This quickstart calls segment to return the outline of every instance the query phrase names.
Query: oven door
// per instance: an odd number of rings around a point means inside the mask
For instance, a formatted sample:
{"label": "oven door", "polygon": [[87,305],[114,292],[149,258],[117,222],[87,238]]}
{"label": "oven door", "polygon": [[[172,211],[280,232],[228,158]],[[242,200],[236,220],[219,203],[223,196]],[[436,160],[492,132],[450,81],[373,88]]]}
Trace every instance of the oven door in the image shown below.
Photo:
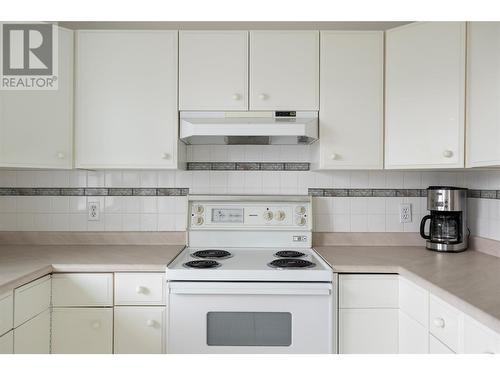
{"label": "oven door", "polygon": [[221,282],[170,282],[168,286],[169,292],[168,304],[167,353],[333,353],[335,349],[334,340],[336,334],[334,302],[331,283],[297,283]]}

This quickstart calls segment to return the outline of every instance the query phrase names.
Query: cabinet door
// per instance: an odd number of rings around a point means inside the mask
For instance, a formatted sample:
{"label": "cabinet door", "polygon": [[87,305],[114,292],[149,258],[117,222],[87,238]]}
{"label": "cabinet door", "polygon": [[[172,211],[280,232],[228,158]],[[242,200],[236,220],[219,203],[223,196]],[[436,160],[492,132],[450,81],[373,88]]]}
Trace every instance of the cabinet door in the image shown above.
{"label": "cabinet door", "polygon": [[398,309],[370,309],[340,309],[339,314],[339,350],[341,354],[385,354],[398,352]]}
{"label": "cabinet door", "polygon": [[0,336],[13,328],[13,292],[9,292],[0,296]]}
{"label": "cabinet door", "polygon": [[76,167],[81,168],[175,168],[177,161],[178,118],[177,109],[177,31],[78,31],[77,35],[76,106]]}
{"label": "cabinet door", "polygon": [[115,305],[165,305],[165,273],[115,273]]}
{"label": "cabinet door", "polygon": [[50,310],[48,309],[20,326],[14,329],[14,354],[49,354],[50,350]]}
{"label": "cabinet door", "polygon": [[321,33],[320,107],[319,120],[321,137],[316,147],[319,147],[319,169],[383,169],[383,53],[384,47],[383,32],[374,31],[362,32],[349,32],[327,31]]}
{"label": "cabinet door", "polygon": [[51,297],[51,276],[48,275],[41,278],[15,289],[14,296],[14,326],[16,327],[34,317],[50,307]]}
{"label": "cabinet door", "polygon": [[464,97],[465,75],[465,22],[417,22],[409,25],[386,31],[386,85],[385,138],[385,168],[464,168]]}
{"label": "cabinet door", "polygon": [[114,350],[115,354],[160,354],[164,352],[165,330],[164,318],[165,316],[165,307],[143,307],[117,306],[114,311]]}
{"label": "cabinet door", "polygon": [[11,330],[0,337],[0,354],[12,354],[14,353],[13,342],[13,331]]}
{"label": "cabinet door", "polygon": [[113,329],[113,308],[54,308],[52,315],[52,353],[59,354],[112,354]]}
{"label": "cabinet door", "polygon": [[439,340],[436,338],[431,334],[429,334],[429,354],[455,354],[455,352],[449,348]]}
{"label": "cabinet door", "polygon": [[73,32],[62,28],[58,28],[58,89],[47,91],[30,91],[20,90],[12,91],[0,90],[0,167],[55,168],[72,168],[73,159],[73,62]]}
{"label": "cabinet door", "polygon": [[464,321],[464,354],[500,354],[500,335],[481,324],[468,316],[465,316]]}
{"label": "cabinet door", "polygon": [[428,329],[400,310],[399,313],[399,338],[398,342],[400,354],[424,354],[428,353]]}
{"label": "cabinet door", "polygon": [[250,110],[318,110],[319,102],[319,31],[250,31]]}
{"label": "cabinet door", "polygon": [[179,36],[179,110],[248,110],[248,31],[180,31]]}
{"label": "cabinet door", "polygon": [[52,291],[52,304],[56,307],[72,307],[95,306],[113,306],[113,274],[107,273],[69,273],[67,274],[53,274]]}
{"label": "cabinet door", "polygon": [[467,67],[468,71],[467,96],[467,166],[472,167],[500,166],[500,72],[498,68],[500,64],[500,22],[470,22],[468,29],[468,60]]}

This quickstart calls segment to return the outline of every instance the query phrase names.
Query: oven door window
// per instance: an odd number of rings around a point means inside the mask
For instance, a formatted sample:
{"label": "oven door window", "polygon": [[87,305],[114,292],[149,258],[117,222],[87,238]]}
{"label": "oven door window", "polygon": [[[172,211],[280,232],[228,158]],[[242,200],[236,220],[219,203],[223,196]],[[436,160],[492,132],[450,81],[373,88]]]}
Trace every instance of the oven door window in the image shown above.
{"label": "oven door window", "polygon": [[291,313],[285,312],[207,312],[207,346],[290,346],[291,342],[292,332]]}

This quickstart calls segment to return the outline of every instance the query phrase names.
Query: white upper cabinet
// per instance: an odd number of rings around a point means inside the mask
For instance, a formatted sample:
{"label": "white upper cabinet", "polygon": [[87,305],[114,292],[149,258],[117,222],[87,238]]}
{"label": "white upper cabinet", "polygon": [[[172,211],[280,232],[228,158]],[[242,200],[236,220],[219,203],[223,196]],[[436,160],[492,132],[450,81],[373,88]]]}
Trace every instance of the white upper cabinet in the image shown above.
{"label": "white upper cabinet", "polygon": [[0,90],[0,167],[29,168],[58,168],[67,169],[72,168],[73,158],[73,32],[62,28],[58,28],[58,89],[41,91],[20,90],[12,91]]}
{"label": "white upper cabinet", "polygon": [[471,22],[468,26],[468,46],[467,121],[467,167],[500,166],[500,39],[500,22]]}
{"label": "white upper cabinet", "polygon": [[418,22],[387,31],[386,38],[386,80],[385,125],[385,166],[390,169],[433,168],[464,168],[465,56],[465,22]]}
{"label": "white upper cabinet", "polygon": [[179,36],[179,110],[248,110],[248,31],[180,31]]}
{"label": "white upper cabinet", "polygon": [[318,169],[383,169],[383,54],[384,47],[383,32],[375,31],[346,32],[340,31],[321,31],[320,107],[319,118],[320,141],[313,146],[317,153],[315,160],[319,162]]}
{"label": "white upper cabinet", "polygon": [[319,31],[250,31],[250,88],[249,93],[251,110],[318,110],[319,104]]}
{"label": "white upper cabinet", "polygon": [[178,121],[177,100],[177,64],[178,58],[177,31],[77,31],[76,78],[76,100],[75,104],[76,132],[76,164],[78,168],[102,169],[107,168],[177,168]]}

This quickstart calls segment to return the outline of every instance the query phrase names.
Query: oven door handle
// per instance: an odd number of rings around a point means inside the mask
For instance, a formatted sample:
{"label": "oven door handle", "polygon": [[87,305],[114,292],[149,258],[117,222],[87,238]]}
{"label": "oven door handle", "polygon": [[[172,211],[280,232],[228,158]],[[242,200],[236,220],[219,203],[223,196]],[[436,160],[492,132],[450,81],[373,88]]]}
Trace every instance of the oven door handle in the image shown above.
{"label": "oven door handle", "polygon": [[216,286],[212,287],[198,287],[194,286],[170,285],[169,290],[169,294],[200,295],[330,295],[332,289],[331,284],[324,283],[325,285],[313,287],[307,286],[308,287],[292,286],[285,287],[263,286],[259,286],[245,287],[243,286],[233,287]]}

